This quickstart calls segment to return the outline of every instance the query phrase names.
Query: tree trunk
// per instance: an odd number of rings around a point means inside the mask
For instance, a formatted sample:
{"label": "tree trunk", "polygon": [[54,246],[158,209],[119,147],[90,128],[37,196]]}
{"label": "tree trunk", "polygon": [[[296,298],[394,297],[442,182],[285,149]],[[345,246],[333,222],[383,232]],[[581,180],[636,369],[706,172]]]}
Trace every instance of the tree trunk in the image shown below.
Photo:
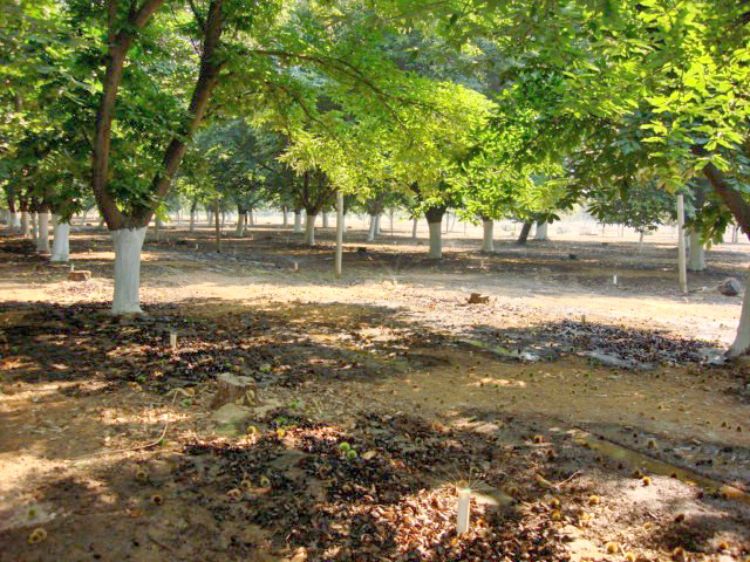
{"label": "tree trunk", "polygon": [[394,216],[395,212],[393,208],[392,207],[389,211],[390,234],[392,237],[394,234]]}
{"label": "tree trunk", "polygon": [[642,230],[638,232],[640,233],[639,234],[638,253],[641,253],[642,251],[643,244],[644,238],[644,231]]}
{"label": "tree trunk", "polygon": [[442,259],[442,221],[437,223],[432,223],[428,222],[429,234],[429,251],[428,256],[432,259]]}
{"label": "tree trunk", "polygon": [[308,211],[306,214],[305,233],[305,243],[309,246],[315,246],[315,225],[316,215],[312,214]]}
{"label": "tree trunk", "polygon": [[301,210],[295,209],[294,212],[294,222],[293,233],[303,233],[302,224]]}
{"label": "tree trunk", "polygon": [[689,231],[689,253],[687,267],[688,271],[698,272],[706,270],[705,254],[705,250],[702,244],[700,234],[696,229],[692,228]]}
{"label": "tree trunk", "polygon": [[253,227],[255,226],[255,221],[254,212],[252,208],[245,213],[246,214],[245,221],[245,226],[247,230],[248,226]]}
{"label": "tree trunk", "polygon": [[247,218],[244,210],[238,207],[238,212],[236,230],[236,237],[240,237],[244,236]]}
{"label": "tree trunk", "polygon": [[533,222],[527,221],[523,223],[521,231],[517,240],[518,245],[526,245],[528,238]]}
{"label": "tree trunk", "polygon": [[684,194],[678,194],[677,197],[678,244],[678,271],[679,283],[681,292],[687,294],[688,292],[686,262],[686,257],[684,221]]}
{"label": "tree trunk", "polygon": [[61,220],[57,220],[54,229],[54,236],[52,248],[52,254],[50,258],[50,262],[67,262],[69,259],[69,240],[70,224]]}
{"label": "tree trunk", "polygon": [[344,217],[343,208],[344,207],[343,194],[339,191],[336,195],[336,241],[335,264],[335,274],[338,279],[342,274],[343,250],[343,241],[344,225],[343,221]]}
{"label": "tree trunk", "polygon": [[369,227],[367,237],[367,242],[374,242],[376,235],[376,219],[377,215],[372,214],[368,217],[370,217]]}
{"label": "tree trunk", "polygon": [[732,233],[731,242],[735,244],[738,243],[739,235],[740,228],[739,225],[734,225],[732,231]]}
{"label": "tree trunk", "polygon": [[[727,357],[734,358],[744,354],[750,349],[750,291],[747,290],[747,281],[746,284],[740,318],[734,342],[730,347],[727,353]],[[750,281],[750,275],[747,280]]]}
{"label": "tree trunk", "polygon": [[22,210],[21,215],[21,233],[24,238],[28,238],[30,235],[30,229],[29,212],[25,210]]}
{"label": "tree trunk", "polygon": [[326,212],[322,212],[322,227],[324,228],[328,228],[329,224],[328,223],[328,213]]}
{"label": "tree trunk", "polygon": [[381,225],[381,215],[379,212],[375,217],[375,231],[374,229],[375,236],[379,236],[382,234]]}
{"label": "tree trunk", "polygon": [[417,238],[418,220],[415,216],[412,220],[412,234],[411,236],[412,240],[416,240]]}
{"label": "tree trunk", "polygon": [[436,259],[442,259],[442,242],[441,229],[443,221],[443,217],[446,211],[445,207],[430,207],[425,213],[428,224],[429,232],[429,258]]}
{"label": "tree trunk", "polygon": [[219,202],[217,200],[215,206],[213,213],[215,224],[215,232],[216,252],[221,254],[221,230],[219,206]]}
{"label": "tree trunk", "polygon": [[38,228],[38,213],[35,211],[31,213],[31,235],[36,244],[38,240],[39,231]]}
{"label": "tree trunk", "polygon": [[536,227],[535,240],[542,241],[548,241],[548,223],[544,222],[538,222]]}
{"label": "tree trunk", "polygon": [[115,254],[114,276],[115,278],[113,299],[111,312],[115,315],[142,313],[139,297],[141,252],[146,232],[146,226],[132,229],[125,228],[111,231]]}
{"label": "tree trunk", "polygon": [[282,226],[287,228],[288,224],[288,210],[286,206],[282,207]]}
{"label": "tree trunk", "polygon": [[49,211],[45,209],[39,212],[38,217],[38,231],[36,247],[37,252],[44,254],[50,254],[49,235]]}
{"label": "tree trunk", "polygon": [[190,212],[189,227],[189,232],[194,232],[195,228],[195,219],[196,211],[192,208]]}
{"label": "tree trunk", "polygon": [[494,252],[494,221],[491,219],[483,219],[483,237],[482,252],[485,252],[489,253]]}

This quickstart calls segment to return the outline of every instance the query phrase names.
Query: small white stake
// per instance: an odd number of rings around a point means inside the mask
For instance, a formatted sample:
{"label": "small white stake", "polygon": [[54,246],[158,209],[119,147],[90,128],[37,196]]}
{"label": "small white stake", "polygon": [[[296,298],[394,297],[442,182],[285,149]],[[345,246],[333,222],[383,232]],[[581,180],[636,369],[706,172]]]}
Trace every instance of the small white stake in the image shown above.
{"label": "small white stake", "polygon": [[469,531],[470,509],[471,490],[469,488],[465,488],[458,491],[457,515],[457,535],[461,535]]}
{"label": "small white stake", "polygon": [[177,350],[177,332],[173,330],[170,333],[170,346],[173,352]]}
{"label": "small white stake", "polygon": [[615,273],[615,275],[613,275],[613,284],[616,285],[618,284],[618,277]]}
{"label": "small white stake", "polygon": [[293,262],[293,269],[296,273],[299,269],[299,266],[297,261]]}

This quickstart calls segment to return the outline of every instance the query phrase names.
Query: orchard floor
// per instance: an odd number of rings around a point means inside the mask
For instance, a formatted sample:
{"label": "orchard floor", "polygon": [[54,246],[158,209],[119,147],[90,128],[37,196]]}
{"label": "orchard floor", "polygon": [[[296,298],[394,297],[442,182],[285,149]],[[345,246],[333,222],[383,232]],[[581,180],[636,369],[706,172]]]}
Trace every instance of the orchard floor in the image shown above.
{"label": "orchard floor", "polygon": [[[732,339],[742,300],[719,295],[714,287],[728,275],[744,279],[750,245],[720,245],[709,253],[709,271],[690,275],[690,295],[682,296],[676,289],[673,246],[666,242],[648,243],[639,254],[636,243],[580,239],[530,243],[523,248],[501,239],[493,256],[474,251],[477,242],[453,234],[440,264],[426,259],[426,248],[401,235],[365,244],[363,231],[348,233],[342,280],[332,278],[332,229],[319,233],[321,245],[310,250],[288,229],[261,226],[244,238],[226,237],[217,255],[209,231],[168,230],[145,245],[142,276],[145,317],[117,320],[107,314],[113,254],[106,234],[92,229],[72,233],[72,263],[93,273],[89,282],[67,282],[68,266],[51,266],[20,238],[0,235],[0,560],[363,560],[613,560],[747,560],[750,556],[750,366],[711,366],[704,361]],[[214,420],[215,376],[224,371],[254,377],[258,392],[248,420],[232,430]],[[469,485],[473,489],[471,531],[455,535],[456,488]],[[178,350],[169,350],[169,330],[178,332]],[[468,304],[472,291],[488,297],[488,302]],[[614,361],[629,365],[629,370],[606,366]]]}

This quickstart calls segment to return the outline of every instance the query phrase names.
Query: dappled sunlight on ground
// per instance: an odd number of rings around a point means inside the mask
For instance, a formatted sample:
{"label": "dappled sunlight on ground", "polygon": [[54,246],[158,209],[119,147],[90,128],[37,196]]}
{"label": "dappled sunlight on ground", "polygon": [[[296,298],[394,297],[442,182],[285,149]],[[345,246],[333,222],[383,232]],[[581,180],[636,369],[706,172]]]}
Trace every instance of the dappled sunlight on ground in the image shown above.
{"label": "dappled sunlight on ground", "polygon": [[[740,303],[706,291],[683,297],[667,291],[662,271],[633,270],[632,279],[644,280],[642,290],[586,284],[610,275],[607,263],[595,262],[574,279],[521,259],[487,258],[487,271],[457,270],[486,257],[459,254],[444,272],[432,265],[374,264],[377,245],[363,254],[352,252],[343,280],[331,280],[326,250],[285,249],[267,240],[265,251],[243,240],[248,255],[191,258],[178,246],[152,249],[143,269],[145,318],[116,320],[106,314],[111,288],[106,260],[83,261],[75,267],[94,271],[94,279],[78,284],[65,281],[65,269],[49,268],[34,256],[16,257],[13,265],[0,262],[0,370],[0,539],[5,547],[0,559],[61,560],[96,556],[116,560],[214,559],[289,560],[301,552],[310,560],[504,560],[623,560],[626,552],[651,560],[669,560],[678,548],[694,558],[740,560],[750,555],[750,508],[711,487],[718,482],[744,494],[750,481],[750,428],[747,421],[749,372],[746,366],[714,367],[699,360],[696,350],[712,343],[676,338],[674,334],[727,340]],[[259,402],[248,409],[248,417],[229,432],[214,419],[216,376],[225,371],[253,379]],[[645,370],[610,369],[584,356],[602,337],[614,340],[605,351],[656,363]],[[471,486],[473,531],[462,539],[455,535],[456,486]],[[28,545],[29,532],[38,527],[47,531],[45,542]],[[470,291],[489,296],[489,303],[468,305]],[[167,345],[171,329],[179,334],[177,351]],[[301,266],[295,273],[288,264],[292,254]]]}

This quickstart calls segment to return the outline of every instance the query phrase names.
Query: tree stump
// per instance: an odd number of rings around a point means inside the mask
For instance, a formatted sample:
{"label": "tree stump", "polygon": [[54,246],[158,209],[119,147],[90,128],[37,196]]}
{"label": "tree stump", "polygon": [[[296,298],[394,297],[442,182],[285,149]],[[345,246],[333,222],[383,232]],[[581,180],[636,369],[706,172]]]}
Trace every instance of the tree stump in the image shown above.
{"label": "tree stump", "polygon": [[256,386],[253,378],[240,376],[229,373],[223,373],[217,376],[217,391],[210,406],[215,409],[229,403],[246,406],[253,406],[256,402]]}

